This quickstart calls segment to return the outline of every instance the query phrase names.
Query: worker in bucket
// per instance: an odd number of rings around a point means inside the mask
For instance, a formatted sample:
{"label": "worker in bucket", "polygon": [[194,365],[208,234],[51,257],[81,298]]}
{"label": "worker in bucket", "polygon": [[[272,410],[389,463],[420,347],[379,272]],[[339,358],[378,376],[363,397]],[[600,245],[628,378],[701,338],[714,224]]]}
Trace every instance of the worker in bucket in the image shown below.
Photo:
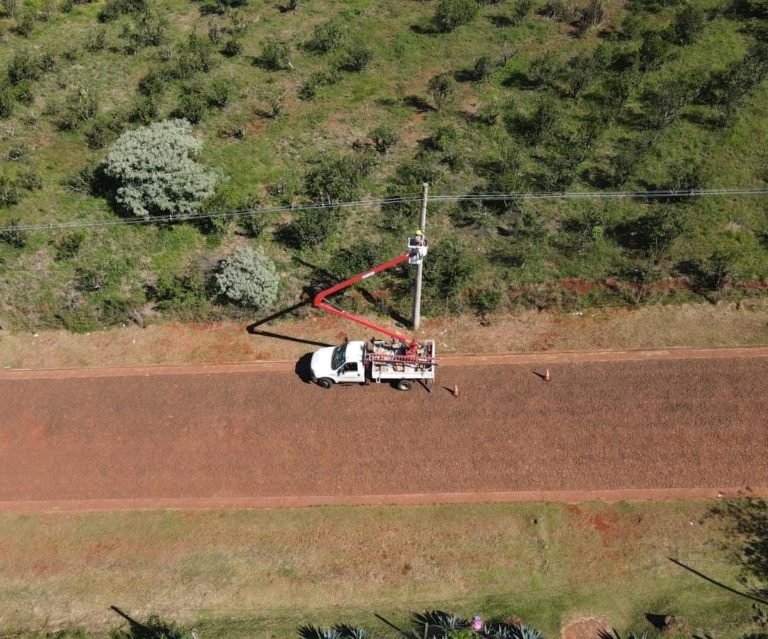
{"label": "worker in bucket", "polygon": [[471,625],[471,629],[476,632],[481,632],[484,627],[484,622],[481,616],[476,615],[472,617]]}

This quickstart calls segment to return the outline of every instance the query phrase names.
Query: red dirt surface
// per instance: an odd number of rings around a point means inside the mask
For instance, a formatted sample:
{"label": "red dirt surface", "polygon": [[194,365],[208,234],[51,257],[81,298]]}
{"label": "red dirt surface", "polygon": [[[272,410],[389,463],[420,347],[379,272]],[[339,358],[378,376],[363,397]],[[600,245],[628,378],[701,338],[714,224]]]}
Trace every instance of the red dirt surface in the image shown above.
{"label": "red dirt surface", "polygon": [[[317,503],[427,503],[439,501],[503,501],[534,499],[634,498],[714,495],[717,490],[749,486],[758,493],[768,486],[768,394],[764,393],[768,361],[764,349],[742,349],[747,357],[733,357],[734,351],[714,351],[715,358],[649,358],[635,352],[633,361],[570,361],[546,354],[553,381],[546,384],[536,373],[543,367],[484,357],[485,364],[445,366],[431,395],[422,389],[403,394],[386,386],[321,388],[305,384],[283,364],[172,369],[151,376],[148,369],[89,372],[0,372],[0,510],[201,506],[298,505]],[[458,385],[461,395],[455,399],[446,389]],[[600,529],[611,522],[593,522]]]}

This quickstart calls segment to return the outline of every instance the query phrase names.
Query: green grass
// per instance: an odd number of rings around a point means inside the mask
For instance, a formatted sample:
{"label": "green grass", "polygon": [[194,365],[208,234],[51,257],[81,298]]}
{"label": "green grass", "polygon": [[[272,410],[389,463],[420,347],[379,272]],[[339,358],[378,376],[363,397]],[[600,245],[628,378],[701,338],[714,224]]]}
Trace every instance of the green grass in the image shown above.
{"label": "green grass", "polygon": [[[560,128],[574,133],[583,129],[602,93],[600,73],[577,100],[563,95],[563,77],[548,87],[530,87],[525,79],[533,62],[550,52],[561,65],[576,54],[591,54],[602,42],[619,53],[637,50],[640,39],[624,40],[620,28],[628,12],[622,2],[606,0],[607,22],[578,39],[568,26],[533,13],[517,26],[498,19],[510,10],[507,4],[485,5],[478,20],[447,34],[426,33],[436,2],[311,0],[295,12],[281,12],[273,2],[254,0],[239,12],[248,23],[241,55],[229,60],[216,52],[214,69],[191,80],[206,83],[217,77],[229,79],[235,92],[225,109],[210,111],[195,131],[205,142],[202,160],[221,169],[228,177],[211,206],[216,209],[304,202],[303,177],[315,161],[351,151],[352,144],[382,122],[396,130],[401,140],[377,164],[359,195],[411,192],[422,178],[414,175],[413,184],[396,183],[395,170],[418,155],[420,146],[439,126],[455,126],[459,137],[452,150],[461,162],[449,166],[438,153],[439,176],[431,182],[434,194],[493,189],[493,177],[481,167],[518,147],[521,170],[517,188],[540,191],[545,155],[559,152],[546,142],[528,147],[510,122],[530,116],[541,95],[551,95],[558,103]],[[291,215],[281,217],[257,240],[245,238],[235,223],[212,238],[193,225],[177,231],[144,227],[90,230],[80,255],[57,263],[51,258],[58,233],[37,233],[24,250],[0,243],[0,285],[5,303],[0,318],[16,328],[67,325],[67,313],[86,314],[97,325],[128,321],[128,314],[105,313],[104,298],[115,299],[128,311],[152,307],[150,286],[160,277],[181,273],[195,259],[209,272],[232,247],[253,241],[264,246],[286,276],[279,304],[290,304],[317,272],[292,260],[297,256],[322,269],[356,232],[397,251],[417,213],[395,225],[385,223],[389,213],[366,209],[349,213],[336,236],[311,254],[298,254],[283,246],[272,232]],[[106,151],[88,149],[81,129],[73,132],[57,131],[55,109],[78,87],[91,87],[100,97],[100,112],[128,110],[136,98],[138,81],[147,71],[165,66],[160,49],[152,46],[127,56],[119,32],[128,18],[98,26],[107,32],[107,48],[91,53],[83,47],[92,34],[102,2],[94,2],[36,24],[28,39],[7,33],[9,45],[0,49],[0,70],[17,51],[52,52],[57,67],[32,84],[35,101],[29,106],[18,104],[0,134],[0,158],[19,145],[29,152],[21,163],[3,162],[0,171],[13,175],[23,166],[36,168],[44,188],[25,194],[20,204],[0,209],[0,224],[115,218],[107,200],[68,190],[67,182],[79,169],[102,160]],[[648,202],[549,202],[524,203],[522,211],[539,219],[545,233],[529,241],[518,226],[520,214],[514,207],[469,215],[453,205],[433,205],[428,223],[433,243],[455,235],[477,259],[472,281],[449,306],[467,307],[468,291],[493,280],[502,291],[501,306],[554,304],[551,292],[534,302],[517,290],[528,284],[548,286],[564,278],[631,280],[648,259],[623,245],[614,228],[647,212]],[[674,169],[700,163],[707,187],[764,186],[768,88],[765,83],[745,101],[731,127],[718,130],[707,123],[714,113],[710,106],[693,105],[658,135],[624,187],[642,189],[667,184]],[[742,57],[754,41],[743,21],[723,11],[725,0],[708,0],[703,6],[715,14],[694,44],[674,47],[660,68],[641,74],[623,111],[600,131],[594,147],[576,173],[570,189],[595,189],[595,172],[611,168],[614,155],[631,140],[645,137],[641,96],[646,89],[699,72],[709,77]],[[685,263],[706,264],[716,249],[730,249],[733,280],[768,278],[767,224],[761,199],[731,198],[665,205],[688,220],[683,231],[658,260],[652,279],[686,276]],[[370,46],[374,57],[365,72],[344,74],[336,84],[320,87],[313,100],[298,99],[299,88],[315,73],[328,70],[335,54],[319,55],[305,49],[315,25],[333,16]],[[465,73],[482,54],[498,60],[504,51],[512,57],[481,82],[459,81],[453,106],[420,112],[412,106],[412,98],[430,101],[425,88],[437,72]],[[171,63],[177,46],[193,31],[205,38],[210,24],[229,25],[229,17],[201,16],[198,4],[184,0],[155,0],[155,6],[168,14]],[[76,288],[76,270],[116,256],[124,265],[123,275],[97,294]],[[253,63],[270,36],[290,45],[293,70],[268,71]],[[603,289],[598,300],[584,297],[567,302],[572,305],[692,298],[686,291],[638,296]],[[566,224],[595,215],[603,219],[604,242],[576,236]],[[643,28],[666,29],[677,9],[669,7],[658,13],[638,11]],[[184,81],[172,80],[160,103],[161,118],[171,114]],[[274,119],[262,116],[272,96],[283,95],[285,112]],[[210,317],[243,316],[243,311],[213,304]],[[493,124],[479,122],[476,115],[497,108],[502,116]],[[523,263],[499,260],[498,250],[524,254]],[[446,312],[446,304],[426,299],[426,313]],[[383,278],[381,287],[403,288],[402,278]],[[391,302],[401,311],[410,304],[402,293]],[[15,19],[0,16],[0,29],[11,30]],[[246,132],[241,140],[225,133],[240,129]]]}
{"label": "green grass", "polygon": [[434,607],[487,617],[517,615],[552,637],[575,618],[604,616],[617,629],[649,630],[645,613],[672,614],[694,634],[737,638],[750,629],[750,603],[675,567],[667,558],[672,556],[731,586],[740,571],[723,548],[725,537],[718,520],[709,516],[710,502],[555,505],[546,504],[368,508],[319,508],[287,510],[0,515],[0,631],[47,632],[62,627],[81,627],[99,636],[120,623],[107,609],[112,604],[142,619],[152,611],[210,637],[291,636],[301,623],[330,624],[344,621],[384,630],[373,616],[374,611],[403,624],[409,612]]}

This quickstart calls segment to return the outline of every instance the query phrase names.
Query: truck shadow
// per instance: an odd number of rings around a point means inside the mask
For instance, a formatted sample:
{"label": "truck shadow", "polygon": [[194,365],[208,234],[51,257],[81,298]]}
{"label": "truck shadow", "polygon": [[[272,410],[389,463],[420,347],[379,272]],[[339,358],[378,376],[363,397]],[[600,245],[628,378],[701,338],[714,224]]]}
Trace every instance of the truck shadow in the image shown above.
{"label": "truck shadow", "polygon": [[301,381],[307,384],[311,383],[311,360],[313,353],[305,353],[297,362],[295,368],[295,372]]}

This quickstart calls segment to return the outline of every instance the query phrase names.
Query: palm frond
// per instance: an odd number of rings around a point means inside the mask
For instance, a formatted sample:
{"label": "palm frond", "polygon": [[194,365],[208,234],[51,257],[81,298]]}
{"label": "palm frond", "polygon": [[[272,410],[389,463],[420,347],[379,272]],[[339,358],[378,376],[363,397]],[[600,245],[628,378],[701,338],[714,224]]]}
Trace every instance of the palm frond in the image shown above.
{"label": "palm frond", "polygon": [[321,628],[310,624],[301,626],[298,631],[298,634],[301,639],[342,639],[336,628]]}

